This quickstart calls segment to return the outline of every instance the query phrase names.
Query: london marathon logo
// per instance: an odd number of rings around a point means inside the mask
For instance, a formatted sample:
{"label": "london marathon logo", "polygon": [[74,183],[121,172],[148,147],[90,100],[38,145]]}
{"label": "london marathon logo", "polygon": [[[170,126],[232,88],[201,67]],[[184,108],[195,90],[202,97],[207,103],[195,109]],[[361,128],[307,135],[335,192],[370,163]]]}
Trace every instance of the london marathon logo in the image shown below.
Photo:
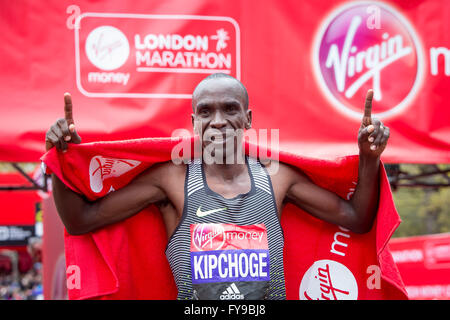
{"label": "london marathon logo", "polygon": [[[385,118],[400,114],[406,109],[417,93],[421,84],[424,64],[422,48],[413,28],[407,20],[395,9],[380,2],[358,2],[344,5],[331,13],[321,25],[315,39],[312,55],[315,74],[321,88],[332,106],[342,113],[354,119],[361,119],[362,113],[361,102],[369,88],[374,89],[374,113],[376,117]],[[372,19],[377,19],[375,24]]]}
{"label": "london marathon logo", "polygon": [[113,97],[130,98],[161,98],[190,99],[196,84],[208,74],[220,72],[229,74],[240,79],[240,29],[236,21],[229,17],[181,15],[160,15],[117,13],[92,13],[88,12],[77,16],[74,27],[75,37],[75,55],[77,86],[82,94],[91,97],[109,98]]}

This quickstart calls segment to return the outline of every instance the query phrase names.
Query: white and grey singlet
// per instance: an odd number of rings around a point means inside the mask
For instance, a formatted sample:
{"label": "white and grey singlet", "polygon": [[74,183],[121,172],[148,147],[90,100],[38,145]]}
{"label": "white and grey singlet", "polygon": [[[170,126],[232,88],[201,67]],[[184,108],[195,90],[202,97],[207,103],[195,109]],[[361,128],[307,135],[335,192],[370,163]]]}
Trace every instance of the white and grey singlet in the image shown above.
{"label": "white and grey singlet", "polygon": [[247,193],[228,199],[213,191],[208,187],[201,161],[197,159],[188,163],[184,189],[185,200],[181,221],[168,242],[166,253],[178,290],[177,298],[181,300],[190,299],[233,300],[286,299],[283,260],[284,237],[278,216],[271,180],[265,168],[258,160],[246,156],[246,162],[251,181],[251,190]]}

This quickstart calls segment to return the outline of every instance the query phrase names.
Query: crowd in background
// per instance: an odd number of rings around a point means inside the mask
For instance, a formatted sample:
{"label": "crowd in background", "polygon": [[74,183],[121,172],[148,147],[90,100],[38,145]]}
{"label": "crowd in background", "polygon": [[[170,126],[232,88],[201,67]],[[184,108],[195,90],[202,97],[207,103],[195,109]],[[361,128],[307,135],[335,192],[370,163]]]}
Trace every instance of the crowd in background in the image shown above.
{"label": "crowd in background", "polygon": [[[43,300],[42,274],[41,241],[35,241],[28,246],[26,250],[19,251],[9,250],[0,250],[1,261],[0,266],[0,300]],[[17,257],[17,259],[10,259],[10,257]],[[16,260],[17,266],[13,266]]]}

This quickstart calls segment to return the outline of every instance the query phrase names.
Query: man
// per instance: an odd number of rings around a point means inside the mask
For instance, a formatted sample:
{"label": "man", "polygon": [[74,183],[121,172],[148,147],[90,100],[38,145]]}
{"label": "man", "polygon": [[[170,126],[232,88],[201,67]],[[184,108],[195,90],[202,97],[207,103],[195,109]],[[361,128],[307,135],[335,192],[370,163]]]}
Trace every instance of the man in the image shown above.
{"label": "man", "polygon": [[[353,197],[347,201],[311,182],[304,173],[280,162],[277,170],[268,170],[273,163],[265,167],[256,159],[245,157],[245,163],[233,161],[202,162],[198,158],[186,165],[179,165],[169,162],[152,166],[126,186],[94,202],[90,202],[64,185],[57,177],[53,174],[53,193],[57,209],[67,231],[74,235],[86,233],[130,217],[151,204],[156,204],[160,209],[169,239],[166,252],[177,286],[179,299],[285,299],[283,264],[283,235],[279,221],[283,206],[288,200],[317,218],[339,225],[357,233],[364,233],[370,230],[377,211],[380,156],[386,146],[390,131],[379,120],[371,119],[371,111],[373,91],[367,93],[364,115],[358,135],[358,142],[360,153],[358,183]],[[248,96],[245,87],[235,78],[222,74],[213,74],[200,82],[194,91],[192,99],[194,130],[202,136],[220,137],[224,139],[204,139],[201,145],[204,151],[214,144],[221,146],[228,151],[223,154],[223,159],[236,159],[242,149],[225,147],[231,142],[228,133],[251,128],[252,113],[248,106]],[[72,104],[70,94],[65,94],[65,118],[57,120],[46,134],[46,150],[54,147],[63,151],[67,149],[67,143],[80,143],[81,139],[75,130],[72,114]]]}

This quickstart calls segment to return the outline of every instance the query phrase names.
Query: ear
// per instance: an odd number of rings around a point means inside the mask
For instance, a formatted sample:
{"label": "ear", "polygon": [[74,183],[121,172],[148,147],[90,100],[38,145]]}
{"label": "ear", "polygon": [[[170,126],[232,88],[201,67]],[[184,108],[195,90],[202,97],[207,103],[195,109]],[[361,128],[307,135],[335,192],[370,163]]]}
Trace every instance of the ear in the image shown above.
{"label": "ear", "polygon": [[200,121],[198,121],[195,114],[191,114],[193,129],[193,133],[201,136],[202,129],[202,125]]}
{"label": "ear", "polygon": [[252,110],[248,109],[246,112],[247,121],[246,126],[246,127],[244,128],[249,129],[251,128],[252,120]]}

